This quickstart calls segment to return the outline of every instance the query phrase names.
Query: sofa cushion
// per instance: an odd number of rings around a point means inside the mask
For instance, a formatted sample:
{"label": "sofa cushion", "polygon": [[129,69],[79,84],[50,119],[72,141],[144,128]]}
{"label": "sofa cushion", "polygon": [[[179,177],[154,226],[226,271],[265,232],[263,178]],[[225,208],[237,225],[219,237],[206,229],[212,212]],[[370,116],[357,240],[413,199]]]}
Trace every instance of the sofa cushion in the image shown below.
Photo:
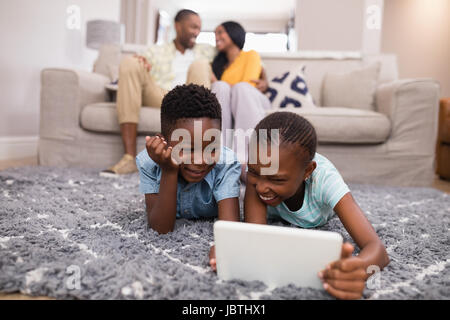
{"label": "sofa cushion", "polygon": [[[366,110],[338,107],[319,107],[310,109],[296,108],[290,108],[282,110],[294,112],[302,116],[312,123],[315,128],[320,143],[353,144],[373,144],[382,143],[386,141],[390,133],[391,127],[391,123],[387,116],[377,112]],[[281,110],[269,110],[268,113],[276,112]]]}
{"label": "sofa cushion", "polygon": [[[120,133],[120,129],[118,121],[117,112],[115,103],[93,103],[85,106],[82,111],[80,117],[81,128],[91,131],[107,133]],[[146,133],[150,134],[160,132],[160,108],[150,107],[141,107],[140,118],[138,128],[138,133]]]}
{"label": "sofa cushion", "polygon": [[379,75],[380,65],[378,61],[366,67],[346,73],[326,73],[323,83],[322,96],[322,106],[326,107],[331,106],[341,106],[349,108],[354,108],[368,110],[375,110],[374,99]]}
{"label": "sofa cushion", "polygon": [[272,104],[273,108],[283,108],[287,107],[304,108],[308,108],[315,107],[312,96],[309,91],[305,79],[304,72],[305,66],[300,66],[293,69],[285,70],[274,77],[269,82],[269,87],[266,94]]}

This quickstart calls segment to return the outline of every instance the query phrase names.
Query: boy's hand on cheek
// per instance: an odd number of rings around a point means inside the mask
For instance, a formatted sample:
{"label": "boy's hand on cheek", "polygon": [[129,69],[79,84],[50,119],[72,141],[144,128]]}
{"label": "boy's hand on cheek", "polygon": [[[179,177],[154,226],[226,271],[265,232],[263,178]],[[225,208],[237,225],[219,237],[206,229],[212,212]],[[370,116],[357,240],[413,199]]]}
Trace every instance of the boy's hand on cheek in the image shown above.
{"label": "boy's hand on cheek", "polygon": [[327,268],[319,273],[319,276],[324,284],[324,287],[327,292],[339,299],[361,299],[367,277],[364,261],[360,258],[352,255],[354,248],[350,243],[344,243],[342,247],[341,259],[333,262],[327,266]]}
{"label": "boy's hand on cheek", "polygon": [[210,248],[209,257],[209,262],[211,267],[213,271],[217,271],[216,266],[216,262],[215,249],[215,245],[214,245]]}
{"label": "boy's hand on cheek", "polygon": [[177,172],[179,167],[171,157],[172,147],[168,146],[168,145],[164,138],[159,136],[154,136],[152,137],[146,136],[146,147],[148,154],[152,160],[156,162],[160,166],[162,170],[169,171]]}

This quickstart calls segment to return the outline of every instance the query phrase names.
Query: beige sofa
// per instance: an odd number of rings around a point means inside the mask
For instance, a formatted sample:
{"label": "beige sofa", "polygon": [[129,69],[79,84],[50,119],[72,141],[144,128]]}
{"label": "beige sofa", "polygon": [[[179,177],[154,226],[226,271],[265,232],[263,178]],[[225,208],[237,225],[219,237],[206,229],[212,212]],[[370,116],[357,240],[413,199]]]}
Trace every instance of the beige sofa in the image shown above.
{"label": "beige sofa", "polygon": [[[316,128],[319,142],[318,151],[330,159],[348,182],[416,186],[430,185],[434,177],[433,168],[438,116],[439,84],[430,79],[398,79],[396,59],[393,55],[359,56],[314,56],[297,53],[288,55],[262,55],[269,78],[283,70],[290,70],[302,64],[306,65],[305,75],[309,89],[317,105],[321,107],[323,79],[328,72],[349,72],[370,64],[375,61],[380,61],[381,65],[375,96],[375,110],[362,110],[340,106],[311,109],[298,109],[298,113],[310,120]],[[41,75],[41,97],[39,159],[41,165],[78,166],[105,168],[119,160],[123,152],[114,102],[108,102],[109,96],[105,86],[110,80],[105,74],[63,69],[44,69]],[[160,128],[158,108],[147,107],[142,109],[139,126],[138,150],[144,147],[144,134],[158,132]],[[344,92],[349,95],[354,93]]]}

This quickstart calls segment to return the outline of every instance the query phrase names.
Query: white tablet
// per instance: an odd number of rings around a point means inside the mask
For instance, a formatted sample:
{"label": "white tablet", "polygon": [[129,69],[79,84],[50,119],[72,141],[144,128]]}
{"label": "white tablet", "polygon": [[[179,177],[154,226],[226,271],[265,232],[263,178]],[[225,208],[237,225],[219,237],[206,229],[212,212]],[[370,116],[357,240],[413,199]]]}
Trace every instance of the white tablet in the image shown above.
{"label": "white tablet", "polygon": [[261,281],[271,288],[292,284],[302,287],[323,288],[318,272],[324,269],[328,263],[338,260],[340,257],[343,240],[341,235],[335,232],[302,229],[296,228],[227,221],[215,221],[214,226],[214,238],[216,249],[217,274],[220,279],[225,280],[239,279],[248,281],[257,280]]}

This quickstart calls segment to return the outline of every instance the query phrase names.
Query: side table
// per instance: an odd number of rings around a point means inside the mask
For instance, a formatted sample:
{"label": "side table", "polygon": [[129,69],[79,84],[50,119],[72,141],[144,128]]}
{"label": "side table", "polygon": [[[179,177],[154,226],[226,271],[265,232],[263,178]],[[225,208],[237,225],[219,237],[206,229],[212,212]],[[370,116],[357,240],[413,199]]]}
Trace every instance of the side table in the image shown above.
{"label": "side table", "polygon": [[446,179],[450,180],[450,98],[444,98],[440,100],[439,119],[438,134],[436,154],[436,172],[440,177],[442,179]]}

